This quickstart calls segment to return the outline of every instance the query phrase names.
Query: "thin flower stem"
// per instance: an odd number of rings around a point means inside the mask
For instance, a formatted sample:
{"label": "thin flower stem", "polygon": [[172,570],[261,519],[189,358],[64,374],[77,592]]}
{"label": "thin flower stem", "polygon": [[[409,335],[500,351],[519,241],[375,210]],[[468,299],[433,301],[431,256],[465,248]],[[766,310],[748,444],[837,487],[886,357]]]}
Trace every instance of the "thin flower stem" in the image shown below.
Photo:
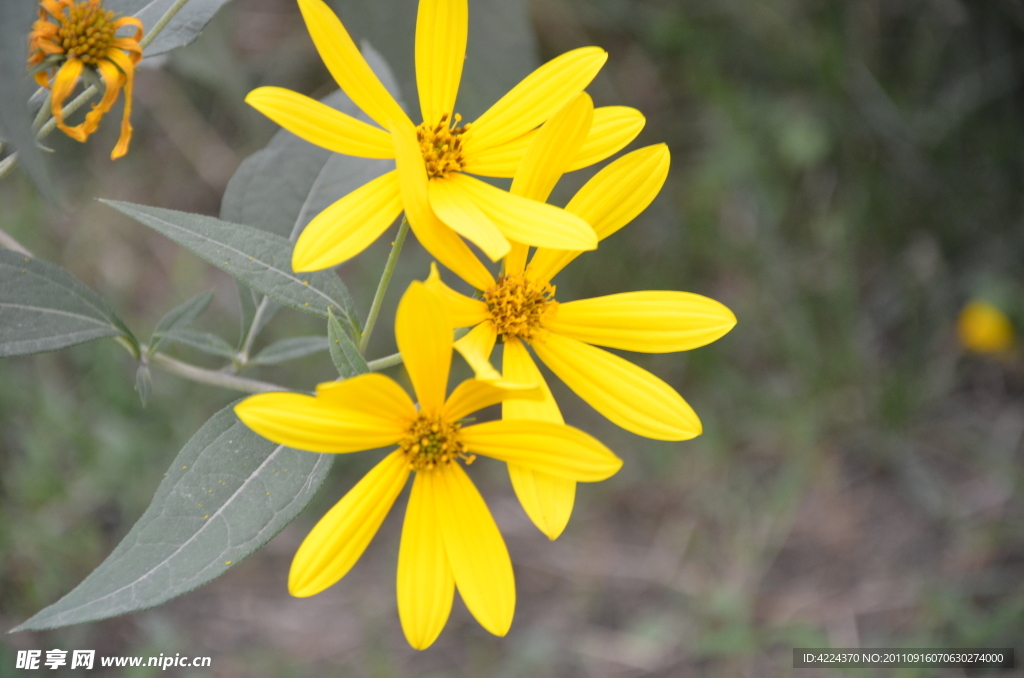
{"label": "thin flower stem", "polygon": [[174,16],[189,0],[177,0],[153,27],[139,42],[140,49],[144,50],[166,26]]}
{"label": "thin flower stem", "polygon": [[257,329],[262,321],[263,317],[269,308],[271,301],[269,297],[264,296],[256,310],[246,336],[243,346],[239,352],[238,359],[243,365],[247,363],[253,345],[258,333]]}
{"label": "thin flower stem", "polygon": [[358,348],[361,354],[365,352],[388,286],[409,228],[409,221],[404,215],[376,291],[364,329],[360,337]]}
{"label": "thin flower stem", "polygon": [[0,246],[20,253],[30,257],[35,257],[32,253],[15,239],[2,229],[0,229]]}
{"label": "thin flower stem", "polygon": [[377,371],[403,363],[403,359],[400,353],[397,353],[378,359],[370,361],[367,364],[371,371]]}
{"label": "thin flower stem", "polygon": [[169,372],[193,381],[247,393],[257,393],[289,391],[290,389],[271,383],[236,376],[221,372],[198,367],[172,358],[162,353],[157,352],[149,357],[149,362]]}
{"label": "thin flower stem", "polygon": [[17,154],[15,151],[2,161],[0,161],[0,178],[2,178],[11,172],[17,163]]}
{"label": "thin flower stem", "polygon": [[52,92],[48,91],[41,106],[32,124],[32,130],[37,133],[46,121],[48,115],[50,115],[52,107]]}

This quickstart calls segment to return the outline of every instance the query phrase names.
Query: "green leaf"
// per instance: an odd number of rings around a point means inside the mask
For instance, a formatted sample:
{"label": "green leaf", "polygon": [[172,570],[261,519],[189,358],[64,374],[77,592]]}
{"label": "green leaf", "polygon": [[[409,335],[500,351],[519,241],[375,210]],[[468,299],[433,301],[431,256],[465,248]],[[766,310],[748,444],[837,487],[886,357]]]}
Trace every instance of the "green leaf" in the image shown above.
{"label": "green leaf", "polygon": [[52,264],[8,250],[0,249],[0,358],[54,350],[102,337],[121,336],[137,348],[137,340],[104,300],[65,270]]}
{"label": "green leaf", "polygon": [[[174,16],[144,52],[144,57],[152,57],[186,45],[195,40],[221,7],[229,0],[190,0]],[[105,7],[120,14],[136,16],[142,21],[146,34],[159,21],[176,0],[106,0]]]}
{"label": "green leaf", "polygon": [[156,492],[152,503],[111,555],[71,592],[17,627],[14,631],[49,629],[107,618],[152,607],[206,584],[261,547],[282,529],[305,507],[326,476],[335,456],[294,450],[265,440],[240,423],[230,405],[212,417],[181,450]]}
{"label": "green leaf", "polygon": [[[231,179],[224,193],[220,215],[222,219],[263,229],[294,241],[311,219],[331,204],[362,185],[395,168],[393,160],[368,159],[334,153],[305,141],[283,129],[277,132],[266,147],[245,159]],[[340,89],[322,98],[322,102],[340,111],[375,125]],[[399,94],[390,70],[381,57],[365,44],[362,50],[377,75],[397,99]]]}
{"label": "green leaf", "polygon": [[107,204],[157,231],[256,290],[287,306],[326,318],[329,309],[335,309],[351,326],[356,327],[354,305],[347,290],[335,273],[328,271],[296,274],[290,266],[292,245],[280,236],[258,229],[217,219],[213,217],[115,201],[102,200]]}
{"label": "green leaf", "polygon": [[235,358],[235,351],[227,342],[220,337],[212,333],[185,328],[178,328],[154,334],[158,341],[174,342],[183,344],[213,355],[217,355],[231,359]]}
{"label": "green leaf", "polygon": [[328,350],[328,338],[321,336],[309,336],[284,339],[273,343],[263,349],[251,360],[249,364],[264,365],[272,365],[300,358],[316,353]]}
{"label": "green leaf", "polygon": [[202,312],[206,309],[213,298],[213,289],[201,293],[171,310],[159,321],[153,333],[149,349],[150,353],[159,350],[165,340],[159,336],[178,329],[183,329],[191,325]]}
{"label": "green leaf", "polygon": [[341,377],[347,379],[370,372],[368,365],[349,335],[343,329],[333,313],[329,313],[328,322],[328,335],[330,355],[333,362]]}
{"label": "green leaf", "polygon": [[150,371],[146,364],[140,364],[136,373],[136,383],[135,388],[140,398],[143,408],[147,406],[152,389],[152,381]]}
{"label": "green leaf", "polygon": [[251,290],[236,280],[236,289],[238,294],[240,306],[240,331],[238,345],[238,349],[242,348],[251,329],[254,318],[256,313],[258,300],[257,295]]}
{"label": "green leaf", "polygon": [[49,178],[31,125],[32,117],[29,111],[28,102],[35,88],[26,69],[26,37],[31,29],[37,3],[25,2],[0,1],[0,94],[0,136],[18,151],[18,160],[40,192],[51,202],[59,203],[59,197]]}
{"label": "green leaf", "polygon": [[[226,221],[245,224],[285,237],[293,243],[310,220],[329,205],[365,183],[394,168],[394,161],[358,158],[334,153],[301,139],[281,128],[266,147],[245,159],[231,179],[223,196],[220,218]],[[389,67],[373,49],[364,45],[364,54],[377,75],[396,98],[400,96]],[[320,100],[336,109],[373,124],[340,89]],[[260,315],[259,327],[251,327],[251,319],[243,327],[242,347],[249,332],[256,336],[278,309],[274,304]],[[353,312],[351,326],[356,335],[361,331],[357,315]]]}

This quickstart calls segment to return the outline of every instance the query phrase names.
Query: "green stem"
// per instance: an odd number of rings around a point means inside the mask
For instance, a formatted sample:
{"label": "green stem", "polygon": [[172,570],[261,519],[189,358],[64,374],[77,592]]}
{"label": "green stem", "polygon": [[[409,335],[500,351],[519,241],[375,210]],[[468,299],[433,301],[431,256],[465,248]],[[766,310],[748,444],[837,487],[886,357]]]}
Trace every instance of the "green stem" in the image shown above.
{"label": "green stem", "polygon": [[166,26],[174,16],[189,0],[177,0],[153,27],[139,42],[140,48],[144,51],[145,49]]}
{"label": "green stem", "polygon": [[400,353],[397,353],[378,359],[370,361],[367,364],[371,371],[379,371],[402,363],[403,359]]}
{"label": "green stem", "polygon": [[2,229],[0,229],[0,246],[20,253],[27,256],[31,257],[35,256],[32,253],[6,232]]}
{"label": "green stem", "polygon": [[248,363],[251,350],[258,333],[257,329],[262,321],[262,317],[266,313],[271,301],[269,297],[264,296],[255,312],[244,342],[244,344],[238,354],[238,360],[243,366]]}
{"label": "green stem", "polygon": [[210,370],[177,360],[158,352],[149,357],[149,362],[169,372],[193,381],[247,393],[258,393],[288,391],[289,389],[275,384],[236,376],[217,371]]}
{"label": "green stem", "polygon": [[360,352],[364,354],[382,304],[385,293],[389,284],[400,252],[409,229],[408,218],[404,215],[376,291],[364,329],[360,337],[358,348]]}
{"label": "green stem", "polygon": [[0,178],[2,178],[12,171],[17,162],[17,154],[15,151],[2,161],[0,161]]}
{"label": "green stem", "polygon": [[46,121],[48,116],[51,112],[52,106],[52,92],[48,91],[42,104],[32,124],[32,130],[37,133]]}

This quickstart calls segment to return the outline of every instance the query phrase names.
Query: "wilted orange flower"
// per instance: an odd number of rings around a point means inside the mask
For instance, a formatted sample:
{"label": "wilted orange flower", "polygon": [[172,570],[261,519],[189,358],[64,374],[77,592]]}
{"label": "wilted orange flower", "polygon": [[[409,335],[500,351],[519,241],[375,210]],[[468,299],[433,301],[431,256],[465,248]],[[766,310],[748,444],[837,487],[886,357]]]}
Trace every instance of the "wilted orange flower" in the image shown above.
{"label": "wilted orange flower", "polygon": [[[115,12],[103,9],[102,0],[40,0],[39,16],[29,36],[29,68],[35,70],[36,81],[43,87],[51,88],[51,110],[59,128],[75,140],[83,142],[96,130],[103,115],[111,109],[122,87],[125,92],[125,107],[119,141],[110,155],[113,160],[127,153],[132,131],[130,120],[134,67],[143,56],[139,42],[144,29],[139,19],[132,17],[115,18]],[[93,106],[83,122],[73,127],[64,124],[63,103],[72,93],[86,67],[93,69],[103,79],[105,90],[102,100]],[[117,37],[117,31],[124,26],[135,26],[134,37]]]}

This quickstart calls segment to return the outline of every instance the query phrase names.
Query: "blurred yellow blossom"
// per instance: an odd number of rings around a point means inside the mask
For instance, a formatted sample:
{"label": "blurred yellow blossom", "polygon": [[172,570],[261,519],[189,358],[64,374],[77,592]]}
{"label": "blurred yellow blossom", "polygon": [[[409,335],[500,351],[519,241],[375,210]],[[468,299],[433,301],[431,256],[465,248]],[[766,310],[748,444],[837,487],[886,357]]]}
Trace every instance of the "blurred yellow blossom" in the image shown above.
{"label": "blurred yellow blossom", "polygon": [[983,300],[972,300],[961,312],[957,321],[958,338],[962,346],[970,351],[981,353],[996,353],[1004,351],[1010,347],[1014,340],[1014,332],[1009,318],[997,307]]}

